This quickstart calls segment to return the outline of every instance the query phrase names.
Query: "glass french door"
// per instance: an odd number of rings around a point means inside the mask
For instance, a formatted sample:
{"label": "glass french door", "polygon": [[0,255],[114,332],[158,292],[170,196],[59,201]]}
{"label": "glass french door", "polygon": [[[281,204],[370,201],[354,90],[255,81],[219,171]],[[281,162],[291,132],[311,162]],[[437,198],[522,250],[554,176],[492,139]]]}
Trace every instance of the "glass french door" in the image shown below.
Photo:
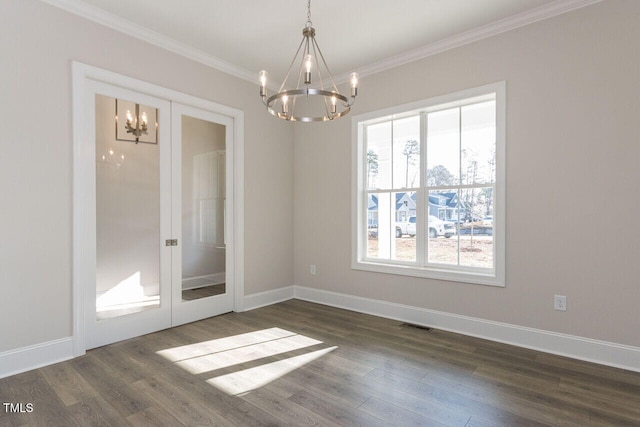
{"label": "glass french door", "polygon": [[233,122],[229,118],[186,105],[172,103],[173,181],[173,207],[172,226],[178,245],[172,257],[173,274],[172,281],[172,313],[173,325],[179,325],[233,310],[233,281],[230,275],[232,260],[227,249],[232,244],[228,237],[227,204],[227,193],[232,177],[227,164],[229,160],[227,141],[233,141]]}
{"label": "glass french door", "polygon": [[93,123],[95,142],[93,146],[93,175],[95,179],[95,198],[91,207],[95,208],[94,240],[95,254],[95,282],[87,284],[85,295],[85,341],[88,349],[166,328],[171,327],[171,249],[162,243],[171,236],[171,136],[169,122],[171,106],[168,101],[94,81],[89,96],[93,97],[94,113],[87,116]]}
{"label": "glass french door", "polygon": [[88,203],[95,209],[95,234],[87,237],[94,242],[88,247],[95,247],[95,264],[95,283],[88,283],[85,294],[85,342],[88,349],[223,313],[233,311],[233,278],[227,276],[228,266],[232,261],[227,255],[227,192],[229,168],[227,164],[227,141],[233,141],[233,120],[223,116],[98,82],[92,82],[90,93],[95,111],[86,118],[95,128],[93,175],[95,179],[95,198]]}

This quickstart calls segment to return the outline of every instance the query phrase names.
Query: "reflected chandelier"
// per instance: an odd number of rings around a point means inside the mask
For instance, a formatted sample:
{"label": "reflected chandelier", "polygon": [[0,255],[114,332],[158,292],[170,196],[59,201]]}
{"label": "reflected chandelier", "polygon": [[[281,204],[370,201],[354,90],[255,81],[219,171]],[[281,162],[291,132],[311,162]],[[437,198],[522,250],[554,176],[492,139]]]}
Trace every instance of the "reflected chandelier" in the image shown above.
{"label": "reflected chandelier", "polygon": [[[260,90],[260,96],[269,113],[279,118],[290,121],[312,122],[333,120],[348,114],[357,97],[358,81],[358,74],[354,72],[350,76],[350,99],[340,93],[315,38],[316,32],[311,23],[310,0],[307,1],[307,21],[302,31],[303,37],[284,79],[277,93],[267,96],[267,87],[268,73],[264,70],[259,72]],[[294,67],[299,62],[297,82],[294,89],[284,89]],[[323,72],[329,80],[330,86],[326,88],[323,79]],[[314,88],[311,87],[314,73],[318,78]],[[299,110],[296,114],[296,106]]]}

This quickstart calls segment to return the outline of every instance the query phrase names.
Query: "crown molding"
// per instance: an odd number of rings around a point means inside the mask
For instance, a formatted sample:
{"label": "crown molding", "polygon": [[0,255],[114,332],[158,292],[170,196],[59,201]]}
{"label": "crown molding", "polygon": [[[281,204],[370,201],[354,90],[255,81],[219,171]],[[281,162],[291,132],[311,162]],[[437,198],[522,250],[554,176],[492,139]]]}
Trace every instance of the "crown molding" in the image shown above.
{"label": "crown molding", "polygon": [[210,67],[248,81],[257,84],[257,78],[255,73],[211,55],[152,30],[146,28],[136,23],[79,0],[40,0],[43,2],[122,33],[195,61]]}
{"label": "crown molding", "polygon": [[[371,75],[416,61],[496,35],[506,32],[543,20],[547,19],[597,3],[604,0],[559,0],[522,13],[446,38],[365,66],[356,70],[361,77]],[[335,84],[343,84],[349,81],[349,73],[335,76]]]}
{"label": "crown molding", "polygon": [[[604,0],[558,0],[546,5],[452,36],[362,67],[356,70],[361,77],[374,74],[416,61],[502,33],[603,1]],[[115,30],[221,71],[253,83],[258,84],[255,73],[194,48],[169,37],[143,27],[136,23],[108,12],[79,0],[41,0],[41,1]],[[334,80],[336,84],[343,84],[349,81],[349,72],[335,76]]]}

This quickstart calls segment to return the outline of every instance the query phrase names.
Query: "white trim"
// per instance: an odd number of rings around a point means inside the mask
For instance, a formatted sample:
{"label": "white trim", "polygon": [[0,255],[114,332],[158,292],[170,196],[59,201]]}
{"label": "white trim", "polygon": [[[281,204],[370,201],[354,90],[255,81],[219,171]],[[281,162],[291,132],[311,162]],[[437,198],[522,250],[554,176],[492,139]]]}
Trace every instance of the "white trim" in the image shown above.
{"label": "white trim", "polygon": [[0,353],[0,379],[56,363],[72,359],[74,356],[74,341],[72,337],[68,337],[12,350]]}
{"label": "white trim", "polygon": [[[422,59],[502,33],[600,2],[601,0],[558,0],[534,9],[455,35],[362,67],[357,70],[361,77],[374,74]],[[79,0],[40,0],[43,2],[135,38],[247,81],[258,84],[256,73],[235,65],[164,35],[146,28],[136,23]],[[349,73],[335,75],[334,82],[339,85],[347,82],[349,78]]]}
{"label": "white trim", "polygon": [[[640,372],[640,347],[631,346],[493,321],[389,302],[300,286],[288,286],[272,290],[247,295],[244,302],[245,310],[251,310],[289,300],[293,298],[339,308],[453,332],[507,344],[628,370]],[[74,339],[70,337],[0,353],[0,378],[6,377],[78,357],[75,353]]]}
{"label": "white trim", "polygon": [[151,44],[236,77],[258,84],[256,73],[235,65],[183,43],[165,35],[149,29],[131,21],[79,0],[40,0],[46,3],[119,32]]}
{"label": "white trim", "polygon": [[[494,22],[423,46],[356,69],[362,78],[407,64],[496,35],[506,32],[543,20],[547,19],[597,3],[604,0],[559,0]],[[348,82],[349,74],[339,74],[334,79],[337,85]]]}
{"label": "white trim", "polygon": [[294,298],[312,302],[419,325],[439,329],[553,354],[633,371],[640,372],[640,347],[631,346],[510,324],[416,307],[299,286],[295,286]]}
{"label": "white trim", "polygon": [[[506,252],[505,248],[506,212],[506,175],[505,170],[506,154],[506,80],[480,86],[401,105],[361,114],[352,118],[352,227],[351,269],[375,272],[501,287],[506,287]],[[396,260],[368,258],[366,254],[367,240],[368,204],[366,194],[371,193],[366,187],[365,166],[366,160],[365,147],[366,143],[365,130],[366,125],[407,117],[411,115],[420,115],[420,125],[421,139],[425,145],[424,130],[425,112],[462,105],[488,99],[490,95],[496,102],[496,180],[494,184],[494,234],[493,243],[495,262],[494,269],[483,269],[453,265],[424,265],[424,254],[417,253],[416,262],[405,262]],[[379,192],[391,193],[399,191],[411,191],[415,189],[394,188],[381,190]],[[417,189],[418,195],[428,189],[423,181]],[[420,205],[425,196],[418,197]],[[419,242],[419,250],[426,244]],[[427,150],[421,149],[422,157]],[[427,163],[423,156],[420,162]],[[419,214],[418,221],[422,221]]]}
{"label": "white trim", "polygon": [[244,311],[247,311],[270,305],[285,301],[294,298],[294,286],[288,286],[272,290],[252,294],[244,297]]}

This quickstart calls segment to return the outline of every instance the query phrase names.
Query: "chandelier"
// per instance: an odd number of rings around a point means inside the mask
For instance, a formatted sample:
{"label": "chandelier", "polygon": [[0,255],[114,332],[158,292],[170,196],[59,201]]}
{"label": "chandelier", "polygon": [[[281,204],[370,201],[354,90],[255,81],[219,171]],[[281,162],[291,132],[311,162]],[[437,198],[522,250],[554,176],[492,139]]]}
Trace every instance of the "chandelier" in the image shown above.
{"label": "chandelier", "polygon": [[146,112],[142,112],[140,115],[140,108],[139,104],[135,104],[135,119],[132,115],[130,110],[126,110],[126,121],[125,126],[126,132],[131,134],[136,137],[136,142],[138,142],[140,137],[148,134],[147,117]]}
{"label": "chandelier", "polygon": [[[311,23],[310,0],[307,1],[307,21],[302,31],[303,37],[284,79],[277,93],[268,97],[267,90],[268,73],[264,70],[259,72],[260,90],[260,96],[269,113],[281,119],[291,121],[312,122],[333,120],[348,114],[357,97],[358,81],[358,74],[354,72],[350,76],[350,99],[340,93],[336,85],[333,77],[315,38],[316,32]],[[285,89],[288,80],[298,63],[297,82],[294,89]]]}

